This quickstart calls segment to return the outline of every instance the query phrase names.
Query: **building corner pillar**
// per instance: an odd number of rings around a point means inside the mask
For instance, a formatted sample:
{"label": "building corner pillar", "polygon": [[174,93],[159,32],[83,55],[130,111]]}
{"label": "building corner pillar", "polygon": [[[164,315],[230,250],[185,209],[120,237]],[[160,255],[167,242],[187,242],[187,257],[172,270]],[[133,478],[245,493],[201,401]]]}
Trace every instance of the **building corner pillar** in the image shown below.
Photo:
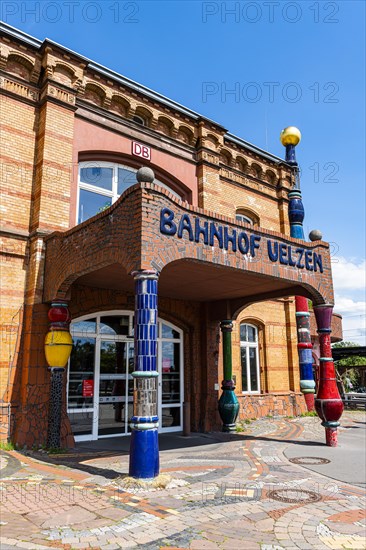
{"label": "building corner pillar", "polygon": [[331,347],[331,325],[333,306],[329,304],[318,305],[313,307],[316,319],[319,337],[320,347],[320,365],[319,386],[315,403],[315,407],[318,414],[321,419],[326,432],[326,446],[337,447],[337,427],[340,425],[339,420],[342,414],[344,406],[339,393],[336,381],[335,368],[332,356]]}
{"label": "building corner pillar", "polygon": [[159,475],[158,419],[157,408],[157,380],[158,376],[157,363],[157,334],[158,328],[157,313],[157,299],[158,273],[150,270],[142,270],[132,273],[135,280],[134,352],[135,356],[135,366],[132,375],[134,379],[134,392],[133,415],[130,420],[130,426],[132,430],[130,446],[129,476],[140,479],[151,479]]}
{"label": "building corner pillar", "polygon": [[224,379],[222,382],[222,392],[218,404],[218,408],[221,419],[223,423],[222,431],[227,432],[231,432],[235,431],[236,425],[236,421],[239,411],[239,405],[238,400],[235,394],[235,385],[232,376],[232,336],[233,324],[231,320],[225,320],[220,323],[220,328],[222,332],[223,344],[223,357]]}

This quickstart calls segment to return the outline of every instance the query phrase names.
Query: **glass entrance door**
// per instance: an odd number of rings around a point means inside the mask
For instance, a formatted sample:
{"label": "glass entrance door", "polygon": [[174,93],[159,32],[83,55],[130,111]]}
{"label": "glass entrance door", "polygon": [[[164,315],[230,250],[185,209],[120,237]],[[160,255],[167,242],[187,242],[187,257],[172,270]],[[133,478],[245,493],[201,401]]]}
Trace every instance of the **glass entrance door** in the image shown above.
{"label": "glass entrance door", "polygon": [[[70,328],[73,339],[73,348],[69,362],[67,394],[68,404],[68,414],[76,441],[84,441],[110,437],[127,435],[130,431],[129,420],[133,414],[133,381],[132,374],[134,367],[133,312],[112,311],[82,318],[73,322]],[[158,327],[158,398],[159,432],[180,431],[182,427],[183,381],[183,335],[181,331],[169,323],[159,320]]]}
{"label": "glass entrance door", "polygon": [[118,342],[114,342],[107,340],[101,340],[100,349],[99,403],[98,428],[98,437],[107,437],[113,435],[124,435],[130,431],[128,423],[133,411],[133,380],[131,374],[133,372],[134,360],[134,352],[133,343],[124,341]]}
{"label": "glass entrance door", "polygon": [[181,372],[182,370],[182,346],[180,333],[169,325],[161,322],[160,330],[161,334],[158,347],[159,383],[159,407],[160,431],[176,431],[182,428],[182,393],[183,393]]}
{"label": "glass entrance door", "polygon": [[73,336],[73,346],[69,363],[68,380],[68,413],[71,426],[74,435],[77,440],[89,440],[94,438],[94,395],[95,377],[96,340],[95,336],[96,330],[96,319],[90,319],[82,323],[82,328],[77,335]]}

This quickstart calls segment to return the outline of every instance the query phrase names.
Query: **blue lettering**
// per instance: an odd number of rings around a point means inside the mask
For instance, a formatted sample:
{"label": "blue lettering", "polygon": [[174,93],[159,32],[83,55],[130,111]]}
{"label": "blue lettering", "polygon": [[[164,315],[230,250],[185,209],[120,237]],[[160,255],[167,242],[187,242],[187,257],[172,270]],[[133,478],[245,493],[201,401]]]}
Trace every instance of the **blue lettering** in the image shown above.
{"label": "blue lettering", "polygon": [[174,216],[174,212],[167,208],[163,208],[161,211],[160,218],[160,229],[161,233],[168,235],[175,235],[177,228],[176,224],[173,222]]}
{"label": "blue lettering", "polygon": [[292,256],[292,249],[290,245],[288,245],[288,264],[291,266],[295,266],[297,262],[293,261]]}
{"label": "blue lettering", "polygon": [[[240,232],[238,236],[238,247],[239,249],[242,254],[247,254],[249,249],[249,240],[247,234],[244,232]],[[245,243],[245,245],[243,245],[243,244],[243,239]]]}
{"label": "blue lettering", "polygon": [[284,265],[288,265],[288,260],[286,256],[287,251],[287,247],[285,244],[281,243],[279,247],[279,257],[280,263]]}
{"label": "blue lettering", "polygon": [[256,235],[251,235],[250,238],[250,253],[252,257],[255,257],[255,249],[259,249],[260,246],[259,243],[261,239],[261,237]]}
{"label": "blue lettering", "polygon": [[224,249],[228,251],[228,246],[230,241],[232,245],[232,251],[236,253],[237,247],[236,242],[236,238],[237,234],[235,228],[232,232],[232,235],[229,235],[228,231],[230,230],[226,226],[224,229]]}
{"label": "blue lettering", "polygon": [[200,219],[196,217],[195,222],[195,240],[198,244],[200,237],[201,233],[204,237],[204,244],[208,246],[208,221],[204,221],[204,227],[200,227]]}
{"label": "blue lettering", "polygon": [[183,231],[187,231],[189,236],[189,240],[192,241],[194,240],[193,232],[191,222],[188,214],[183,214],[179,224],[177,236],[182,239]]}
{"label": "blue lettering", "polygon": [[305,266],[307,270],[312,271],[313,271],[313,266],[311,265],[312,259],[312,251],[307,250],[305,253]]}
{"label": "blue lettering", "polygon": [[218,230],[215,225],[212,221],[210,224],[210,246],[214,246],[214,236],[217,239],[219,244],[219,248],[222,249],[223,247],[223,233],[222,226],[218,226]]}
{"label": "blue lettering", "polygon": [[320,272],[323,273],[322,256],[314,252],[313,255],[314,270],[315,272],[317,271],[317,267],[319,267]]}
{"label": "blue lettering", "polygon": [[301,269],[303,269],[305,267],[304,264],[301,263],[302,258],[304,253],[304,249],[300,248],[297,248],[296,251],[297,254],[299,254],[298,260],[296,266],[297,267]]}
{"label": "blue lettering", "polygon": [[273,245],[273,251],[272,248],[272,243],[268,238],[267,242],[267,246],[269,259],[273,262],[276,262],[278,259],[278,242],[274,242]]}

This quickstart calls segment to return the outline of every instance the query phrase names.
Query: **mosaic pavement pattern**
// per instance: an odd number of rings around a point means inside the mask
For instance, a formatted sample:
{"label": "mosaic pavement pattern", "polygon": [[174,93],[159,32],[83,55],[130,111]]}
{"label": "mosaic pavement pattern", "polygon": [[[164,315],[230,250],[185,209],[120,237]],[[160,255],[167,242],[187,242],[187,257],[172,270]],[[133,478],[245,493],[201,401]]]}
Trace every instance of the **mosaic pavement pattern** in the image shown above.
{"label": "mosaic pavement pattern", "polygon": [[[305,445],[302,460],[290,462],[283,453],[292,442],[323,441],[324,433],[317,418],[307,417],[292,419],[275,418],[259,420],[245,426],[245,431],[237,434],[214,434],[213,444],[160,453],[162,472],[170,475],[172,480],[166,489],[143,490],[136,486],[124,491],[119,481],[128,469],[128,458],[101,454],[91,459],[90,455],[80,456],[78,465],[59,456],[60,465],[47,463],[47,456],[12,451],[0,453],[1,481],[0,485],[1,507],[1,549],[20,548],[100,549],[141,548],[148,550],[172,549],[273,550],[296,549],[366,549],[366,500],[363,488],[338,482],[303,467],[302,463],[308,463]],[[343,422],[349,426],[365,421],[364,412],[345,413]]]}

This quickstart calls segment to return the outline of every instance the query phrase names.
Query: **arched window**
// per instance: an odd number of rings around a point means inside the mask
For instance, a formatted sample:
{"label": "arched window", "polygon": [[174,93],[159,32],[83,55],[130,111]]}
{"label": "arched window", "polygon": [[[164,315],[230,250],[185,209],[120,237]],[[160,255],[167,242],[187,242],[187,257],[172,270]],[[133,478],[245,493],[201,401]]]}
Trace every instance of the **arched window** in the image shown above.
{"label": "arched window", "polygon": [[[136,169],[125,165],[101,161],[88,161],[79,163],[79,181],[77,219],[77,223],[81,223],[98,213],[103,211],[111,206],[125,190],[136,183]],[[166,189],[178,198],[182,198],[167,185],[155,178],[154,182],[158,185]]]}
{"label": "arched window", "polygon": [[147,125],[146,124],[145,120],[141,116],[135,115],[133,117],[133,121],[143,126]]}
{"label": "arched window", "polygon": [[242,323],[240,326],[240,343],[241,361],[242,383],[242,393],[260,393],[260,377],[259,364],[258,341],[258,330],[256,326],[249,324]]}
{"label": "arched window", "polygon": [[248,224],[252,226],[259,226],[259,217],[253,212],[244,208],[240,208],[236,210],[236,214],[235,217],[236,221],[242,222]]}
{"label": "arched window", "polygon": [[254,223],[252,219],[250,217],[243,214],[236,214],[236,221],[242,222],[246,223],[250,225],[254,225]]}

